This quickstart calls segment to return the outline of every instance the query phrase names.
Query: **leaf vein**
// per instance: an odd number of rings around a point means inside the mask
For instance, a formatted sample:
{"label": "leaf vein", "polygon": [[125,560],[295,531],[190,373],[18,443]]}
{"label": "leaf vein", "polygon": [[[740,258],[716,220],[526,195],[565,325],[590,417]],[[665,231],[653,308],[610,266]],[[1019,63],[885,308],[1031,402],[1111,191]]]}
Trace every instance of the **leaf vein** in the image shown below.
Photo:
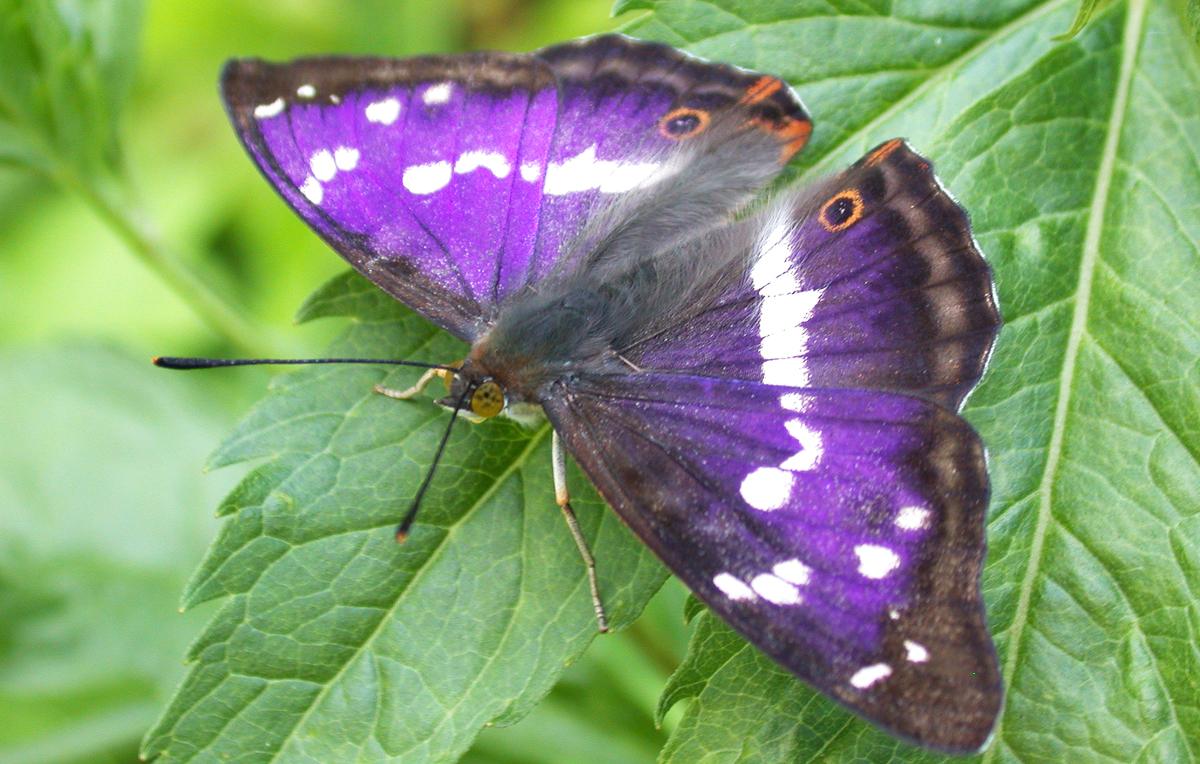
{"label": "leaf vein", "polygon": [[[1094,270],[1100,255],[1100,242],[1122,130],[1127,114],[1129,93],[1142,40],[1142,26],[1148,11],[1147,0],[1130,0],[1127,10],[1118,77],[1114,90],[1110,117],[1099,167],[1083,247],[1073,313],[1068,335],[1050,442],[1041,480],[1038,516],[1030,551],[1029,561],[1021,587],[1010,631],[1010,647],[1004,661],[1003,684],[1011,690],[1016,668],[1020,661],[1025,626],[1028,621],[1034,584],[1041,567],[1047,529],[1053,516],[1052,487],[1059,468],[1071,406],[1074,378],[1081,343],[1086,330]],[[994,733],[997,739],[1003,738],[1004,720],[1003,714]],[[986,764],[994,759],[997,746],[992,746],[982,760]]]}
{"label": "leaf vein", "polygon": [[[454,535],[451,527],[439,543],[437,547],[427,558],[426,562],[414,575],[403,589],[397,592],[396,599],[379,620],[370,634],[363,640],[362,645],[346,658],[338,672],[325,683],[311,701],[304,712],[292,726],[289,736],[303,726],[324,697],[339,680],[348,668],[378,636],[384,626],[424,572],[429,569],[437,556],[443,553],[447,547],[446,541]],[[475,512],[499,490],[518,469],[524,465],[530,455],[545,437],[549,427],[544,426],[530,438],[527,446],[498,477],[460,517],[459,524]],[[287,744],[280,746],[272,755],[268,762],[277,762]]]}
{"label": "leaf vein", "polygon": [[1124,377],[1137,392],[1143,401],[1155,415],[1164,430],[1169,433],[1190,457],[1194,466],[1200,471],[1200,454],[1192,444],[1177,431],[1154,400],[1148,396],[1129,370],[1121,361],[1118,356],[1103,345],[1098,339],[1093,337],[1093,344],[1112,364],[1115,369]]}
{"label": "leaf vein", "polygon": [[[1167,686],[1158,665],[1159,657],[1140,626],[1140,620],[1153,611],[1139,612],[1132,599],[1123,587],[1121,578],[1113,574],[1089,544],[1064,524],[1059,524],[1060,528],[1086,551],[1107,574],[1114,588],[1120,595],[1131,615],[1130,622],[1130,632],[1139,636],[1148,654],[1152,657],[1151,663],[1159,691],[1167,700],[1165,705],[1169,708],[1173,727],[1183,732],[1183,728],[1179,720],[1175,707],[1177,700]],[[1120,719],[1119,715],[1111,714],[1112,718]]]}
{"label": "leaf vein", "polygon": [[[888,107],[859,127],[849,132],[840,140],[829,146],[823,159],[812,166],[803,176],[818,176],[829,172],[835,161],[835,154],[845,146],[869,133],[895,114],[919,100],[942,81],[949,77],[963,65],[987,49],[987,44],[996,42],[1035,22],[1065,4],[1065,0],[1049,0],[1034,7],[983,37],[976,43],[935,69],[929,78],[896,100]],[[1014,77],[1016,72],[1010,72]],[[1004,83],[997,83],[997,87]]]}

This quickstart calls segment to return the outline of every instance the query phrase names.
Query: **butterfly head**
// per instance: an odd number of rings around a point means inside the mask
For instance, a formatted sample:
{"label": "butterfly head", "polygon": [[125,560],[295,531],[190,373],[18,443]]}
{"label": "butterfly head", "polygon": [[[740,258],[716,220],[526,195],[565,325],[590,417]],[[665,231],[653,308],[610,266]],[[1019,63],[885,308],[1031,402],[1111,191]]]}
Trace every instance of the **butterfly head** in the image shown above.
{"label": "butterfly head", "polygon": [[504,409],[506,402],[503,389],[495,380],[486,379],[474,387],[470,395],[468,406],[472,414],[484,419],[496,416]]}
{"label": "butterfly head", "polygon": [[446,384],[447,395],[436,402],[440,405],[455,410],[474,422],[478,422],[495,417],[504,411],[507,405],[507,397],[504,387],[490,375],[475,368],[476,364],[472,364],[468,361],[454,371],[448,371],[441,375]]}

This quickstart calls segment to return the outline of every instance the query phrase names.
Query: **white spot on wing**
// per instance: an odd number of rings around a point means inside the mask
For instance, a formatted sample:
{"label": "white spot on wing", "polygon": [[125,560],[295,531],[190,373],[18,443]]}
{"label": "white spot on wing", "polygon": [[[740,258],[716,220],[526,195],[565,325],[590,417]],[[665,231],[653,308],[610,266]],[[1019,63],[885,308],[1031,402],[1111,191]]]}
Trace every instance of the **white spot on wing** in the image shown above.
{"label": "white spot on wing", "polygon": [[724,571],[713,578],[714,585],[732,600],[742,600],[755,599],[756,597],[752,589],[739,579]]}
{"label": "white spot on wing", "polygon": [[858,572],[866,578],[881,579],[892,573],[900,564],[900,559],[896,553],[889,548],[873,544],[861,544],[854,547],[855,552],[859,559]]}
{"label": "white spot on wing", "polygon": [[528,161],[520,164],[520,176],[523,180],[531,183],[536,181],[541,175],[541,166],[536,162]]}
{"label": "white spot on wing", "polygon": [[810,428],[797,418],[786,421],[785,426],[789,433],[801,445],[801,450],[792,456],[780,465],[783,469],[794,471],[806,471],[814,469],[819,462],[823,452],[823,439],[819,432]]}
{"label": "white spot on wing", "polygon": [[[750,274],[753,287],[762,294],[778,294],[780,289],[784,291],[795,291],[794,279],[789,272],[789,259],[790,251],[789,242],[792,231],[792,227],[787,217],[781,215],[767,228],[765,233],[759,241],[757,256]],[[778,279],[789,277],[792,283],[772,286]]]}
{"label": "white spot on wing", "polygon": [[906,506],[901,508],[896,517],[894,522],[897,527],[903,530],[915,531],[924,529],[928,526],[931,515],[930,511],[922,507],[914,506]]}
{"label": "white spot on wing", "polygon": [[442,189],[449,184],[452,174],[452,165],[446,161],[440,161],[407,167],[404,171],[402,178],[403,185],[411,193],[421,195],[431,194]]}
{"label": "white spot on wing", "polygon": [[596,155],[596,145],[593,144],[575,156],[559,162],[552,162],[547,165],[543,192],[549,195],[562,195],[598,189],[601,193],[620,193],[655,184],[674,173],[658,162],[628,162],[599,159]]}
{"label": "white spot on wing", "polygon": [[791,605],[800,603],[803,599],[796,587],[781,578],[774,575],[764,573],[756,576],[751,580],[750,585],[754,592],[769,602],[780,605]]}
{"label": "white spot on wing", "polygon": [[759,467],[745,477],[741,484],[740,491],[743,498],[751,507],[764,511],[770,511],[778,509],[786,503],[789,497],[794,479],[791,473],[775,467]]}
{"label": "white spot on wing", "polygon": [[[790,326],[762,337],[760,345],[760,354],[763,359],[779,359],[790,358],[796,355],[798,349],[804,349],[807,345],[808,333],[802,326]],[[777,298],[767,298],[772,302]]]}
{"label": "white spot on wing", "polygon": [[301,193],[314,205],[319,205],[323,199],[323,189],[320,182],[314,176],[308,176],[300,188]]}
{"label": "white spot on wing", "polygon": [[390,125],[394,123],[398,117],[400,112],[400,104],[398,100],[394,98],[387,98],[380,101],[372,102],[366,106],[364,112],[368,121],[385,125]]}
{"label": "white spot on wing", "polygon": [[908,661],[916,663],[922,663],[927,661],[929,657],[928,650],[922,645],[916,642],[906,639],[903,643],[906,649],[906,656]]}
{"label": "white spot on wing", "polygon": [[450,99],[452,91],[452,85],[448,82],[443,82],[431,86],[426,89],[422,97],[423,102],[428,105],[442,104],[447,103]]}
{"label": "white spot on wing", "polygon": [[465,174],[480,168],[484,168],[490,171],[496,178],[501,179],[507,177],[511,171],[511,165],[503,154],[496,152],[477,150],[467,151],[460,155],[454,166],[454,171],[459,174]]}
{"label": "white spot on wing", "polygon": [[296,93],[300,98],[311,99],[316,95],[316,90],[314,86],[310,84],[303,84],[297,88]]}
{"label": "white spot on wing", "polygon": [[810,581],[812,569],[799,560],[794,558],[778,563],[772,567],[772,571],[774,575],[792,584],[800,586],[806,585]]}
{"label": "white spot on wing", "polygon": [[349,171],[355,169],[358,163],[360,156],[360,152],[356,149],[350,147],[340,146],[334,152],[334,158],[337,169],[343,171]]}
{"label": "white spot on wing", "polygon": [[850,682],[853,686],[859,689],[866,689],[875,683],[891,675],[892,671],[891,667],[885,663],[879,663],[861,668],[851,677]]}
{"label": "white spot on wing", "polygon": [[333,154],[330,151],[322,149],[314,153],[311,157],[309,162],[311,171],[313,175],[318,181],[327,182],[331,180],[337,173],[337,168]]}
{"label": "white spot on wing", "polygon": [[258,105],[254,108],[254,116],[259,119],[263,119],[273,117],[279,114],[284,110],[285,104],[284,99],[280,97],[269,103]]}
{"label": "white spot on wing", "polygon": [[[765,302],[771,309],[777,324],[782,328],[803,324],[811,319],[817,304],[825,289],[801,290],[797,288],[777,294],[771,295]],[[794,281],[794,277],[789,273],[786,277]]]}
{"label": "white spot on wing", "polygon": [[809,376],[806,362],[801,358],[790,358],[786,359],[779,359],[765,360],[762,365],[763,373],[763,382],[768,385],[805,386],[809,383]]}
{"label": "white spot on wing", "polygon": [[781,214],[767,228],[758,243],[755,261],[750,273],[751,283],[760,296],[759,319],[760,354],[763,359],[763,381],[768,384],[804,386],[810,381],[805,356],[809,335],[803,325],[811,318],[824,289],[802,290],[791,263],[793,226],[788,214]]}

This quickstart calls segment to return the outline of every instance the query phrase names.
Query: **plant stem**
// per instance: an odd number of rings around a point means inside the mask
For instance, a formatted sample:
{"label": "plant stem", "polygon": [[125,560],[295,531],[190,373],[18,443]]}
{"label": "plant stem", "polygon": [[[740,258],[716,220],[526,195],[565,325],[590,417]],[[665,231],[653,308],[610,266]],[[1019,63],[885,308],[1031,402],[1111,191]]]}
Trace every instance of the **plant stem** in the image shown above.
{"label": "plant stem", "polygon": [[264,331],[256,326],[235,306],[216,292],[164,242],[159,234],[135,211],[131,212],[102,188],[80,178],[73,170],[59,165],[52,178],[85,200],[142,262],[159,277],[213,330],[241,349],[254,355],[270,354],[270,349],[260,339]]}

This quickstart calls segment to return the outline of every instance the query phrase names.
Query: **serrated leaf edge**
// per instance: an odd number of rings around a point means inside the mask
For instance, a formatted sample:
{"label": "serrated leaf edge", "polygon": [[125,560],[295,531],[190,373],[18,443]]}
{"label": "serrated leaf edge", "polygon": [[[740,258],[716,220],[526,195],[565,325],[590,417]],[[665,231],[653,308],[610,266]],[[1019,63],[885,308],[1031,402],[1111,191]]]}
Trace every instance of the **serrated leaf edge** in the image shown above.
{"label": "serrated leaf edge", "polygon": [[[359,659],[368,645],[372,643],[385,625],[394,617],[397,608],[432,563],[447,547],[447,542],[454,536],[457,529],[477,510],[482,506],[521,468],[528,462],[532,453],[538,448],[549,432],[551,426],[547,424],[532,433],[529,442],[521,452],[471,505],[447,531],[406,585],[372,631],[345,661],[342,666],[321,688],[313,697],[308,707],[292,727],[280,748],[275,751],[268,762],[276,762],[297,730],[303,726],[315,708],[319,706],[329,691],[341,678],[349,666]],[[489,658],[484,665],[490,665],[494,658]]]}

